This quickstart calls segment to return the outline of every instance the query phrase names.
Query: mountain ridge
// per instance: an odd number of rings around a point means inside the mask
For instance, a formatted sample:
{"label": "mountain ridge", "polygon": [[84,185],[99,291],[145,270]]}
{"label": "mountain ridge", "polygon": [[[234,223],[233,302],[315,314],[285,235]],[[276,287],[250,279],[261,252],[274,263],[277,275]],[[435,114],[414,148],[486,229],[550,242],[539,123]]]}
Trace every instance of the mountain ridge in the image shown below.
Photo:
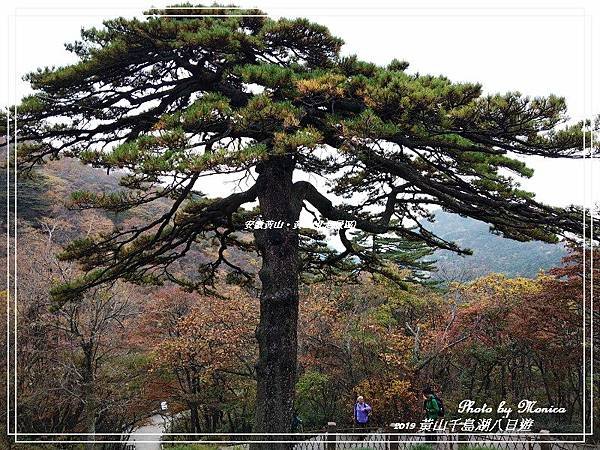
{"label": "mountain ridge", "polygon": [[452,241],[464,248],[468,248],[473,251],[473,255],[461,256],[446,250],[436,250],[431,259],[437,261],[438,271],[432,275],[434,279],[449,281],[467,281],[491,273],[502,273],[509,277],[534,277],[540,272],[560,265],[561,259],[567,255],[567,249],[564,243],[553,244],[537,241],[522,242],[509,239],[493,234],[489,230],[489,225],[480,221],[444,211],[438,209],[435,213],[435,221],[431,223],[426,221],[422,222],[428,229],[443,239]]}

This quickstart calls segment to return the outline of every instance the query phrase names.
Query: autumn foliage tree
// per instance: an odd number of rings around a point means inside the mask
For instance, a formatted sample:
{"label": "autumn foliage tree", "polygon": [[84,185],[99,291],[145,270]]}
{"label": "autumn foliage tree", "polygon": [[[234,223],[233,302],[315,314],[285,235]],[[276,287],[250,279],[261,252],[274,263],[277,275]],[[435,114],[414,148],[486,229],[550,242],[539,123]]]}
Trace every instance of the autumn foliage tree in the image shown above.
{"label": "autumn foliage tree", "polygon": [[[163,17],[160,10],[149,11],[145,20],[120,18],[105,21],[102,27],[82,30],[81,40],[66,45],[79,61],[63,67],[40,69],[26,76],[35,92],[18,106],[21,167],[28,168],[51,157],[69,155],[106,170],[126,169],[121,191],[99,194],[80,190],[72,196],[78,207],[121,211],[169,197],[171,209],[138,225],[118,228],[99,237],[78,239],[66,248],[61,258],[79,261],[86,274],[52,290],[58,303],[77,299],[88,289],[119,279],[140,283],[176,282],[189,290],[209,289],[220,269],[251,281],[249,269],[231,261],[228,248],[257,251],[262,259],[257,375],[258,385],[255,420],[256,432],[283,433],[290,431],[297,363],[298,279],[306,271],[323,277],[329,273],[370,271],[404,281],[393,268],[404,263],[398,258],[391,265],[384,259],[406,240],[461,252],[467,251],[432,234],[418,219],[428,214],[425,207],[433,205],[490,223],[495,231],[515,240],[554,240],[565,232],[578,233],[582,227],[577,209],[545,206],[519,187],[513,176],[531,177],[532,171],[514,154],[561,158],[579,157],[583,124],[567,125],[565,101],[557,96],[530,98],[516,92],[483,96],[481,84],[455,83],[444,77],[408,73],[406,62],[393,60],[386,67],[339,54],[343,43],[323,26],[301,19],[269,19],[256,10],[240,11],[172,9]],[[324,220],[348,221],[367,237],[361,240],[345,227],[338,230],[342,251],[336,252],[324,244],[322,234],[294,227],[305,207]],[[194,247],[209,242],[216,244],[215,260],[200,265],[195,277],[172,269]],[[215,199],[199,192],[199,180],[209,177],[217,183],[227,174],[240,174],[239,189]],[[245,221],[258,217],[279,227],[253,230],[253,240],[241,238]],[[301,172],[329,177],[328,191],[298,177]],[[385,246],[372,245],[373,235],[385,235]]]}
{"label": "autumn foliage tree", "polygon": [[59,249],[58,243],[69,233],[69,226],[76,227],[82,224],[67,223],[63,220],[46,218],[35,227],[25,222],[19,224],[19,269],[24,276],[18,280],[20,297],[15,317],[18,327],[15,349],[16,355],[16,389],[18,394],[17,429],[22,432],[39,433],[87,433],[91,436],[96,433],[120,431],[128,432],[145,413],[137,401],[139,394],[138,386],[141,370],[130,365],[132,351],[125,345],[127,332],[136,315],[136,294],[121,283],[88,291],[80,301],[64,303],[60,308],[50,299],[49,290],[55,280],[64,281],[78,272],[74,264],[58,261],[56,255]]}
{"label": "autumn foliage tree", "polygon": [[[491,405],[506,401],[513,407],[522,399],[536,400],[539,406],[558,406],[566,408],[565,414],[541,414],[535,416],[534,429],[550,429],[554,432],[575,432],[581,429],[583,405],[583,383],[597,382],[597,374],[585,373],[583,361],[583,314],[597,318],[599,309],[590,310],[589,294],[591,289],[591,254],[586,248],[586,282],[587,302],[583,302],[583,250],[573,247],[561,266],[540,274],[535,278],[509,278],[501,274],[492,274],[464,283],[455,283],[444,289],[413,285],[401,290],[382,277],[364,278],[360,287],[328,284],[313,285],[303,293],[299,330],[300,376],[297,387],[297,407],[309,426],[316,427],[333,420],[343,426],[350,426],[349,411],[356,395],[363,395],[374,408],[372,423],[377,424],[420,419],[422,415],[421,388],[430,384],[443,399],[448,419],[458,418],[457,408],[460,401],[470,399]],[[585,348],[589,348],[591,337],[597,344],[599,334],[588,326]],[[594,252],[594,282],[598,290],[599,256]]]}
{"label": "autumn foliage tree", "polygon": [[[452,286],[450,297],[457,303],[455,319],[449,328],[433,333],[428,348],[444,348],[448,342],[454,341],[458,344],[439,354],[429,365],[430,378],[447,393],[447,404],[453,408],[460,399],[467,398],[496,403],[502,400],[516,403],[522,399],[535,399],[541,404],[566,407],[565,417],[539,416],[537,426],[556,429],[559,425],[565,431],[574,431],[567,428],[571,423],[581,423],[583,404],[582,394],[584,382],[588,386],[592,379],[591,374],[584,372],[583,355],[585,346],[589,345],[590,335],[584,340],[583,316],[590,317],[589,307],[583,300],[583,250],[573,249],[561,266],[539,275],[536,279],[516,278],[512,279],[494,273],[469,283]],[[586,271],[588,295],[592,283],[589,259]]]}
{"label": "autumn foliage tree", "polygon": [[167,400],[173,412],[189,411],[190,426],[186,430],[193,433],[214,432],[223,429],[222,424],[228,422],[229,431],[240,432],[246,424],[244,405],[251,405],[254,398],[255,388],[254,362],[256,358],[256,347],[254,332],[258,319],[258,306],[256,301],[237,287],[223,287],[221,297],[206,297],[190,294],[171,288],[166,288],[155,294],[155,303],[146,307],[140,318],[140,327],[137,333],[133,333],[132,342],[137,342],[144,346],[150,345],[148,389],[156,404],[160,401]]}
{"label": "autumn foliage tree", "polygon": [[[594,297],[600,288],[600,254],[597,249],[589,246],[573,247],[561,266],[552,269],[537,296],[530,300],[528,313],[546,318],[533,325],[530,339],[538,339],[538,344],[531,344],[550,361],[556,364],[550,365],[552,380],[551,385],[556,389],[553,395],[553,400],[565,402],[577,412],[583,410],[583,403],[588,400],[583,397],[583,393],[597,392],[600,381],[598,370],[600,358],[597,352],[590,353],[590,349],[600,345],[600,332],[596,325],[600,319],[600,306]],[[594,435],[590,438],[596,442],[600,440],[598,429],[600,416],[597,402],[593,402],[593,408],[588,409],[587,424],[593,424]],[[570,388],[560,389],[565,382],[576,389],[573,393],[568,392]],[[583,358],[589,359],[591,354],[594,358],[591,363],[582,364]],[[581,386],[585,382],[586,390]],[[584,320],[587,325],[583,329]],[[595,325],[589,326],[590,321]]]}
{"label": "autumn foliage tree", "polygon": [[311,285],[304,293],[301,306],[299,338],[300,376],[297,387],[298,410],[309,426],[316,428],[332,420],[344,427],[353,426],[352,407],[357,396],[362,394],[373,407],[372,424],[383,425],[399,421],[418,420],[421,415],[420,389],[424,380],[419,376],[419,366],[422,358],[420,346],[426,351],[426,341],[436,333],[433,329],[436,322],[444,323],[449,315],[438,292],[413,284],[395,289],[381,276],[361,278],[361,285],[349,287],[344,283]]}

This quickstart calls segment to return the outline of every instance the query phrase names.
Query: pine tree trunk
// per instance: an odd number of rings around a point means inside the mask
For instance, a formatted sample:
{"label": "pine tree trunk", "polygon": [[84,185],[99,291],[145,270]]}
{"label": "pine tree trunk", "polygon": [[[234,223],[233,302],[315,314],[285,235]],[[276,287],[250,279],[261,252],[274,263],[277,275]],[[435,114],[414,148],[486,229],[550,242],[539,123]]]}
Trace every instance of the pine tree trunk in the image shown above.
{"label": "pine tree trunk", "polygon": [[[299,295],[298,290],[298,234],[293,225],[298,220],[301,204],[294,195],[292,179],[293,163],[288,159],[279,159],[275,161],[268,161],[257,168],[259,175],[257,182],[259,204],[264,221],[283,221],[283,228],[256,230],[255,235],[257,245],[262,257],[262,267],[259,274],[262,285],[260,300],[260,321],[256,332],[259,348],[259,356],[256,368],[257,372],[257,391],[254,432],[263,433],[289,433],[291,428],[297,365],[297,328]],[[287,448],[286,444],[255,444],[252,448],[266,448],[270,449]],[[285,436],[264,436],[259,440],[287,440]]]}

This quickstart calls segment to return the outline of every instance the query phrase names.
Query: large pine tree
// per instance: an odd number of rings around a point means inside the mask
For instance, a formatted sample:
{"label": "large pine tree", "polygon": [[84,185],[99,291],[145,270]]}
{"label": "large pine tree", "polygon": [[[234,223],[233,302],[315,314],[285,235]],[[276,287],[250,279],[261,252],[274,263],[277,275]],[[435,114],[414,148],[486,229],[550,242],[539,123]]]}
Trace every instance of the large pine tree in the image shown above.
{"label": "large pine tree", "polygon": [[[42,69],[27,76],[36,93],[24,99],[19,108],[20,165],[24,170],[50,157],[71,156],[105,170],[126,169],[121,192],[101,194],[80,191],[72,197],[77,206],[122,211],[169,197],[171,210],[140,225],[116,229],[109,235],[72,242],[61,256],[80,262],[87,274],[52,291],[58,302],[74,301],[87,289],[119,279],[147,283],[169,280],[191,289],[209,288],[220,269],[247,278],[253,275],[230,259],[228,248],[257,251],[261,258],[258,380],[255,432],[290,432],[296,372],[299,275],[322,276],[330,271],[358,273],[367,270],[402,280],[404,266],[414,267],[413,258],[402,258],[403,252],[422,252],[422,245],[466,252],[430,233],[420,220],[432,205],[489,223],[495,231],[515,240],[556,240],[558,236],[581,233],[581,211],[544,206],[520,188],[511,175],[530,177],[533,171],[514,155],[571,158],[581,156],[582,124],[567,126],[565,102],[559,97],[529,98],[515,92],[502,95],[483,95],[480,84],[455,83],[444,77],[407,73],[407,63],[395,60],[383,67],[340,54],[342,40],[331,35],[326,28],[303,19],[271,19],[259,16],[261,11],[236,11],[250,16],[225,17],[223,10],[170,9],[166,18],[156,11],[144,20],[120,18],[105,21],[103,27],[82,30],[82,40],[66,46],[80,61],[68,66]],[[344,251],[332,251],[314,231],[295,228],[303,207],[324,220],[353,222],[358,234],[343,226],[338,233]],[[198,191],[198,180],[210,176],[215,184],[229,173],[246,174],[246,187],[221,198],[208,198]],[[217,243],[216,260],[201,266],[195,279],[172,267],[193,249],[210,241]],[[259,217],[282,228],[255,229],[250,243],[244,230],[245,221]],[[328,191],[298,178],[298,174],[312,174],[329,180]]]}

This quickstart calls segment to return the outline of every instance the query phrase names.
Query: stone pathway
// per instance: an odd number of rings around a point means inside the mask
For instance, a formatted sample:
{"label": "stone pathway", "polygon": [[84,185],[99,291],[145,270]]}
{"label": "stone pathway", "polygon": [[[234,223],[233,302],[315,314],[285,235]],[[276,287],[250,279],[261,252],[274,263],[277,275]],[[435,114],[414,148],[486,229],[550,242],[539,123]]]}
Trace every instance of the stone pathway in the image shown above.
{"label": "stone pathway", "polygon": [[[147,425],[140,427],[133,431],[129,442],[135,445],[135,450],[160,450],[162,445],[158,442],[147,443],[139,441],[160,441],[161,437],[165,430],[165,420],[163,416],[157,414],[151,417],[150,418]],[[152,433],[149,435],[143,435],[139,433]]]}

